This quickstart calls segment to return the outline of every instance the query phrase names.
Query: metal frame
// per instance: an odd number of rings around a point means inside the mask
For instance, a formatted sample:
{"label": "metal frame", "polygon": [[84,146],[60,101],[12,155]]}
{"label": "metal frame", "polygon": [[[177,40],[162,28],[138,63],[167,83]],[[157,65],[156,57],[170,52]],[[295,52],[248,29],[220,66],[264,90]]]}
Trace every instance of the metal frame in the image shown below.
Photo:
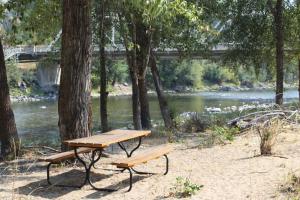
{"label": "metal frame", "polygon": [[[77,147],[75,147],[74,150],[75,156],[78,160],[84,167],[85,171],[85,177],[84,182],[80,185],[77,186],[73,185],[68,185],[54,184],[55,186],[66,187],[73,187],[80,188],[84,186],[87,182],[92,188],[98,191],[113,192],[118,191],[115,189],[103,188],[99,188],[94,185],[91,180],[91,168],[94,167],[95,169],[95,163],[99,161],[102,155],[103,149],[104,148],[97,148],[92,151],[92,155],[91,155],[89,164],[86,163],[79,155],[77,151]],[[140,172],[136,170],[132,167],[129,167],[125,168],[121,168],[120,172],[123,172],[127,170],[129,173],[129,188],[127,192],[131,191],[133,183],[133,172],[137,174],[153,174],[155,173],[144,172]],[[127,158],[131,157],[134,152],[140,147],[142,140],[143,135],[142,137],[139,137],[139,140],[138,145],[129,152],[127,150],[122,142],[118,142],[119,147],[124,151],[125,151]],[[52,164],[59,164],[57,163],[49,163],[47,167],[47,181],[49,185],[53,185],[50,180],[50,168]],[[166,161],[166,169],[164,173],[165,176],[168,173],[169,169],[169,160],[166,154],[162,155],[165,157]]]}
{"label": "metal frame", "polygon": [[[127,168],[123,168],[123,171],[128,170],[129,172],[130,178],[129,176],[130,183],[129,190],[128,188],[127,192],[131,191],[133,183],[132,176],[132,171],[136,172],[134,173],[141,174],[155,174],[153,173],[143,172],[139,172],[137,173],[136,170],[135,170],[131,167]],[[169,169],[169,160],[166,154],[162,155],[165,157],[166,161],[166,169],[163,175],[166,175],[168,173]]]}
{"label": "metal frame", "polygon": [[[84,186],[86,184],[87,180],[87,173],[84,180],[84,182],[80,185],[71,185],[57,184],[53,184],[50,180],[50,169],[51,165],[56,164],[60,164],[58,163],[52,163],[50,162],[47,166],[47,181],[49,185],[52,185],[60,187],[69,187],[80,188]],[[85,170],[86,170],[86,166],[85,163],[81,163],[84,165]]]}

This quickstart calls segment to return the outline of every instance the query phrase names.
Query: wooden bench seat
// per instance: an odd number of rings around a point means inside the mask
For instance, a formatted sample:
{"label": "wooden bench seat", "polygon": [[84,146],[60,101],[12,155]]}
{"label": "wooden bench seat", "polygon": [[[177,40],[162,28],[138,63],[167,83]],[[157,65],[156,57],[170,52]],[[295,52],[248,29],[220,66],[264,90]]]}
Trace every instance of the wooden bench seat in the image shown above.
{"label": "wooden bench seat", "polygon": [[[76,157],[74,150],[72,150],[68,151],[59,153],[49,156],[40,158],[39,161],[42,161],[49,162],[48,166],[47,164],[47,181],[49,185],[53,185],[52,184],[50,180],[50,168],[52,164],[58,164],[66,160],[71,159]],[[77,151],[78,154],[88,153],[94,150],[94,148],[78,148]],[[67,187],[75,187],[80,188],[84,185],[85,185],[87,179],[85,178],[84,182],[80,185],[67,185],[55,184],[56,186]],[[85,165],[85,169],[86,171],[86,167]]]}
{"label": "wooden bench seat", "polygon": [[169,165],[169,161],[167,155],[167,154],[172,151],[173,148],[169,145],[159,145],[161,146],[152,147],[134,156],[123,159],[118,160],[113,162],[112,164],[119,168],[125,169],[121,171],[128,170],[130,175],[129,181],[130,179],[130,185],[128,191],[129,192],[132,188],[132,171],[138,174],[150,174],[152,173],[144,172],[140,172],[132,168],[134,167],[134,166],[146,163],[151,160],[153,160],[159,158],[163,156],[166,158],[166,170],[164,174],[165,176],[168,172]]}
{"label": "wooden bench seat", "polygon": [[156,159],[167,154],[172,151],[172,147],[169,145],[159,145],[161,146],[152,147],[138,154],[128,158],[123,159],[116,161],[115,160],[112,164],[117,166],[119,168],[130,168],[135,166],[136,165],[142,164],[148,162],[148,161]]}
{"label": "wooden bench seat", "polygon": [[[39,160],[42,161],[49,162],[55,164],[59,163],[65,160],[72,159],[70,158],[75,158],[75,154],[74,150],[70,150],[70,151],[63,152],[49,156],[40,158]],[[77,153],[79,154],[92,152],[91,151],[94,149],[92,148],[78,148]]]}

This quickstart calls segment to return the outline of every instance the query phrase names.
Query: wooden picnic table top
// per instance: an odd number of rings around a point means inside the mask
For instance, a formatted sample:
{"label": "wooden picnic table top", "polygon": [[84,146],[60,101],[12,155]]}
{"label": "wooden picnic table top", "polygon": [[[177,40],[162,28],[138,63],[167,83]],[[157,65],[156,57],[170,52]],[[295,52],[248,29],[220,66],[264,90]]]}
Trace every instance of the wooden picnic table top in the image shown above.
{"label": "wooden picnic table top", "polygon": [[64,141],[65,144],[71,147],[84,147],[99,148],[103,148],[107,147],[112,144],[125,141],[132,139],[141,137],[149,135],[152,132],[149,130],[126,130],[116,129],[118,130],[113,130],[108,132],[102,133],[98,135],[93,135],[93,136],[76,139]]}

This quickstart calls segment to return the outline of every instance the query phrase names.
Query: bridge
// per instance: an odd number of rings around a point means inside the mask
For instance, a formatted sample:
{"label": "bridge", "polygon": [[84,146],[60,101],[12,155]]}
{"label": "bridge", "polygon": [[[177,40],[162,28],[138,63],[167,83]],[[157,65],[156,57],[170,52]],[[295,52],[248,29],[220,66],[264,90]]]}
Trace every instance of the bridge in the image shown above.
{"label": "bridge", "polygon": [[[32,62],[37,61],[52,54],[57,56],[54,57],[60,58],[60,48],[54,48],[48,45],[43,45],[29,46],[19,45],[21,46],[9,47],[4,47],[4,51],[5,61],[13,58],[17,60],[17,62]],[[188,55],[193,58],[219,57],[225,54],[228,49],[225,45],[219,45],[210,50],[204,51],[193,52]],[[125,47],[119,46],[111,46],[106,49],[107,56],[111,59],[115,60],[120,59],[124,59],[126,55]],[[175,49],[165,49],[163,50],[157,50],[156,55],[161,58],[164,59],[179,57],[183,55],[182,53]],[[93,48],[93,56],[99,55],[99,49],[96,45]]]}

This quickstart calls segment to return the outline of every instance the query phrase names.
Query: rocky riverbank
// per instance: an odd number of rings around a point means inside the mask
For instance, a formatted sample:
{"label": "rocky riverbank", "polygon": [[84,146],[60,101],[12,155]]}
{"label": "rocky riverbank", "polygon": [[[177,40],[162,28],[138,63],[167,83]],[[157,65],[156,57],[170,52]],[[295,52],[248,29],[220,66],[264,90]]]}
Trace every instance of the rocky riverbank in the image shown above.
{"label": "rocky riverbank", "polygon": [[37,95],[33,95],[25,96],[27,95],[22,95],[20,96],[12,96],[10,97],[12,102],[36,102],[40,101],[55,100],[57,99],[57,95],[47,95],[43,96]]}

